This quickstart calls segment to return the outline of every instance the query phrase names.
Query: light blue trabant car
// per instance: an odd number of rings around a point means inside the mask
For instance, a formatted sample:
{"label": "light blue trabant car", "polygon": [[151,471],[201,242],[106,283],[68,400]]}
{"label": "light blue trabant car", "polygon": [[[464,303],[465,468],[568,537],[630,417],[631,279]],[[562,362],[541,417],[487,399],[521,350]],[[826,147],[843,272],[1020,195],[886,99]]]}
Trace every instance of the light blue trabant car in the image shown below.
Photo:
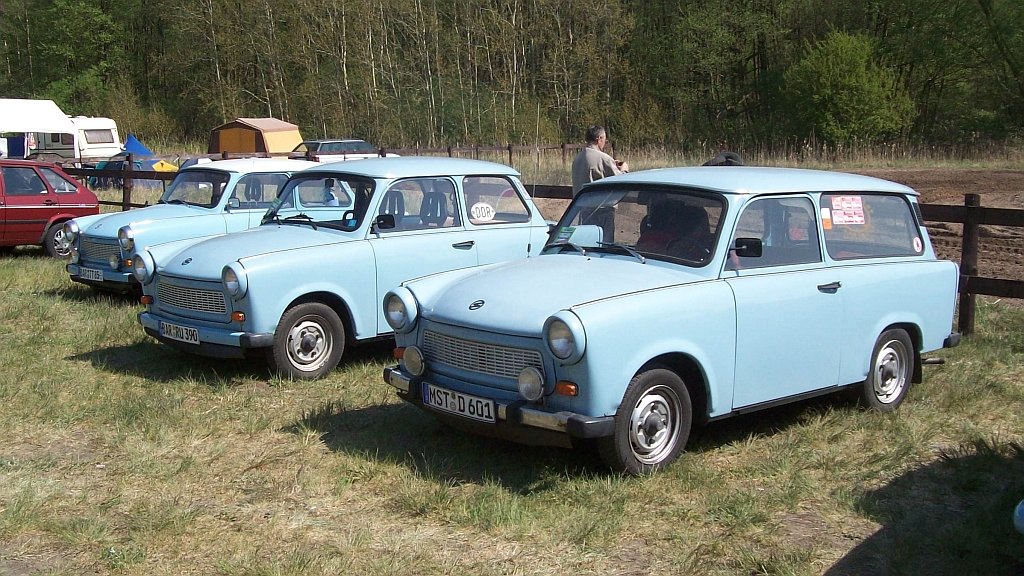
{"label": "light blue trabant car", "polygon": [[603,179],[584,188],[561,217],[540,257],[407,281],[384,296],[383,311],[396,334],[398,365],[384,370],[384,378],[402,397],[455,427],[526,442],[568,446],[578,439],[591,439],[609,467],[632,474],[651,472],[676,458],[686,445],[692,425],[854,386],[869,406],[882,411],[894,410],[922,375],[923,353],[958,344],[959,335],[951,331],[959,273],[955,263],[937,260],[922,221],[916,193],[903,185],[863,176],[804,170],[748,167],[701,167],[652,170]]}
{"label": "light blue trabant car", "polygon": [[347,343],[392,336],[379,304],[387,290],[410,278],[538,254],[547,237],[548,224],[525,192],[516,171],[505,165],[464,159],[397,157],[324,164],[292,176],[258,228],[207,240],[178,251],[172,246],[153,247],[134,256],[136,277],[142,282],[147,309],[138,316],[147,333],[183,351],[215,357],[242,357],[252,351],[265,352],[272,369],[286,377],[315,379],[336,367]]}
{"label": "light blue trabant car", "polygon": [[217,161],[195,165],[182,169],[169,184],[156,205],[127,211],[74,219],[65,224],[64,233],[71,249],[71,262],[65,266],[72,280],[106,291],[128,292],[139,289],[132,270],[131,256],[136,249],[155,244],[220,235],[257,226],[289,175],[308,167],[319,166],[316,162],[282,159],[252,158]]}

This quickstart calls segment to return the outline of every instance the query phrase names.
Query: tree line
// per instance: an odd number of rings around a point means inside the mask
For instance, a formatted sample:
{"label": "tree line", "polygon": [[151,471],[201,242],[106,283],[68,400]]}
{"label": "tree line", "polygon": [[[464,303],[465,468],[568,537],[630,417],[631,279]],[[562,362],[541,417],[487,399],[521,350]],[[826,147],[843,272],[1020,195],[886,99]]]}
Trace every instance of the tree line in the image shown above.
{"label": "tree line", "polygon": [[236,117],[273,116],[299,125],[305,137],[362,137],[387,147],[579,141],[586,126],[603,123],[617,143],[692,148],[699,146],[760,147],[816,141],[838,144],[911,142],[958,145],[980,142],[1017,142],[1024,126],[1024,4],[1018,0],[464,0],[319,0],[311,3],[280,0],[5,0],[0,5],[0,96],[54,99],[67,113],[113,117],[125,131],[164,143],[206,139],[211,128]]}

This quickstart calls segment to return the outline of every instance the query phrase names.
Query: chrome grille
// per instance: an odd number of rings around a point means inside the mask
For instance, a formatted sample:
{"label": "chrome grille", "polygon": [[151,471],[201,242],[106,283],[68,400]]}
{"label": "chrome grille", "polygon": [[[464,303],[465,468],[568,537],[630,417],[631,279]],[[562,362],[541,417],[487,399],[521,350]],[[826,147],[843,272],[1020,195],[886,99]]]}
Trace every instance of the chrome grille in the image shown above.
{"label": "chrome grille", "polygon": [[424,335],[424,354],[427,360],[474,372],[513,379],[517,378],[522,369],[529,366],[535,367],[543,373],[543,365],[540,353],[534,350],[486,344],[427,331]]}
{"label": "chrome grille", "polygon": [[205,290],[179,286],[159,282],[157,288],[158,299],[160,304],[203,313],[218,314],[225,314],[227,310],[225,298],[222,292],[214,290]]}
{"label": "chrome grille", "polygon": [[112,254],[120,257],[120,250],[119,246],[116,242],[112,244],[98,242],[82,236],[80,243],[80,254],[82,259],[106,262]]}

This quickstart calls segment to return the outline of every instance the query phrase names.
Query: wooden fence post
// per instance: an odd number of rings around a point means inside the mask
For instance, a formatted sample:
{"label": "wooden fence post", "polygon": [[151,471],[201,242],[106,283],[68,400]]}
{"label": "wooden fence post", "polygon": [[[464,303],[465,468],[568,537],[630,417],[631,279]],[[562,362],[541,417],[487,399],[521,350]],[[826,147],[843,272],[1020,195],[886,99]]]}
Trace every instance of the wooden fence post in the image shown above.
{"label": "wooden fence post", "polygon": [[567,144],[562,142],[561,147],[561,153],[563,169],[565,169],[567,161]]}
{"label": "wooden fence post", "polygon": [[508,165],[514,167],[513,162],[513,146],[510,142],[507,147],[509,160]]}
{"label": "wooden fence post", "polygon": [[133,175],[134,165],[133,154],[130,153],[126,155],[122,172],[122,211],[127,211],[131,209],[131,197],[133,185]]}
{"label": "wooden fence post", "polygon": [[[960,272],[962,280],[978,275],[979,230],[977,209],[981,204],[979,194],[965,194],[965,215],[962,234],[962,243]],[[965,286],[960,286],[961,292],[959,299],[959,312],[958,329],[964,336],[974,332],[976,295],[964,291]]]}

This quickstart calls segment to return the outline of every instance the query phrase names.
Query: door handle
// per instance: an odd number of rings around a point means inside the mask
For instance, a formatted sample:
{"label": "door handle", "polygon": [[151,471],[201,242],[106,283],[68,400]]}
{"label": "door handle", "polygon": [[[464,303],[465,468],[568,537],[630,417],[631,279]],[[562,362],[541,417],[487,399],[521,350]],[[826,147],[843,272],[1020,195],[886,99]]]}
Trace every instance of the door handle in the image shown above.
{"label": "door handle", "polygon": [[819,291],[829,293],[835,293],[841,286],[841,282],[836,281],[829,283],[816,286]]}
{"label": "door handle", "polygon": [[43,202],[46,205],[53,205],[57,203],[55,201],[51,199],[48,199]]}
{"label": "door handle", "polygon": [[475,241],[471,240],[456,243],[452,245],[453,248],[462,249],[466,249],[471,248],[475,245]]}

